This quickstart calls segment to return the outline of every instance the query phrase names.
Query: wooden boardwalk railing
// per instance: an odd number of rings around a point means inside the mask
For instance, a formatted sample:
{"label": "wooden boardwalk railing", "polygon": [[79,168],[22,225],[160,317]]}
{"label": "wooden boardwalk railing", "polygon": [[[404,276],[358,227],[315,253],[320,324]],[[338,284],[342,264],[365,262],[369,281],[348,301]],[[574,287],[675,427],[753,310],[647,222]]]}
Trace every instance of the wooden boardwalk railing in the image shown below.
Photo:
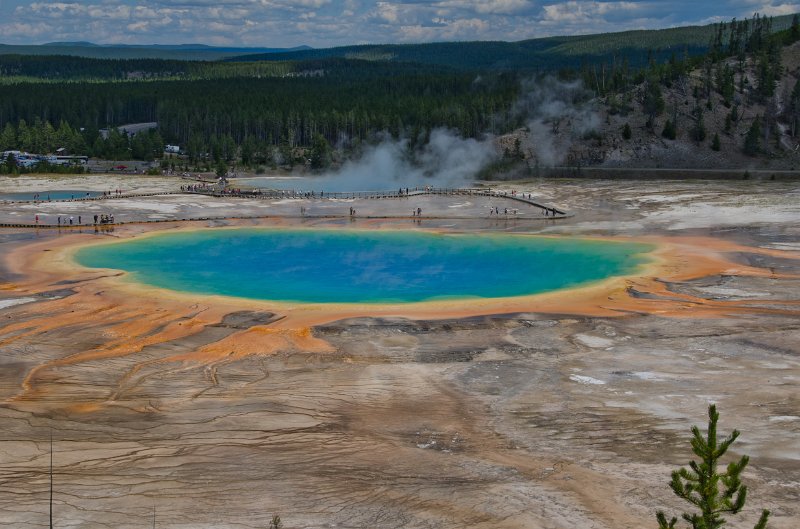
{"label": "wooden boardwalk railing", "polygon": [[513,200],[537,207],[555,217],[566,216],[566,212],[557,208],[541,204],[523,195],[512,193],[503,193],[473,188],[435,188],[388,191],[321,192],[310,191],[304,192],[292,190],[268,190],[240,191],[234,192],[200,188],[185,192],[218,197],[231,197],[273,199],[285,198],[338,199],[401,199],[413,196],[430,195],[442,195],[481,196]]}
{"label": "wooden boardwalk railing", "polygon": [[[543,214],[552,219],[569,217],[567,212],[557,208],[545,205],[519,194],[471,188],[431,188],[400,190],[395,192],[385,191],[337,192],[305,192],[281,190],[246,190],[233,192],[229,190],[221,190],[205,187],[189,190],[188,187],[180,191],[171,191],[101,196],[45,201],[6,201],[6,203],[26,203],[95,201],[186,194],[194,194],[224,198],[279,199],[283,198],[310,199],[353,199],[372,200],[403,199],[416,196],[431,195],[454,196],[477,196],[513,200],[541,209]],[[66,229],[98,226],[112,226],[112,224],[85,224],[72,226],[44,224],[8,223],[0,223],[0,227],[31,228],[46,228],[57,227]],[[169,222],[179,220],[222,220],[226,217],[215,218],[204,217],[195,219],[165,219],[141,221],[127,221],[136,223],[147,222]],[[261,216],[251,217],[241,217],[235,216],[229,218],[261,218]]]}

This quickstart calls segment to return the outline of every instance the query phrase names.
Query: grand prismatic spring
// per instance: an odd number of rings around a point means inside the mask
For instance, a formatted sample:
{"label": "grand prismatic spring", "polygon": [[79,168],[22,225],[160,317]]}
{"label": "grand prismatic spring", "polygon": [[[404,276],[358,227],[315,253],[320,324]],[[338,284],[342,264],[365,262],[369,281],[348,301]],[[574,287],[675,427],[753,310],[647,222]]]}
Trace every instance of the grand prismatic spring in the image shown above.
{"label": "grand prismatic spring", "polygon": [[484,298],[529,295],[577,285],[631,272],[644,261],[641,254],[651,249],[650,245],[565,238],[547,238],[519,235],[456,235],[406,231],[220,229],[166,234],[84,248],[75,255],[78,262],[89,267],[120,269],[132,272],[134,280],[159,287],[189,292],[269,300],[321,303],[359,303],[414,302],[448,298]]}
{"label": "grand prismatic spring", "polygon": [[[710,400],[722,411],[722,430],[741,429],[741,452],[752,456],[745,476],[750,504],[736,527],[753,527],[760,508],[771,509],[770,529],[796,529],[798,516],[798,312],[800,293],[797,184],[777,182],[557,182],[521,184],[517,191],[574,214],[560,219],[546,218],[536,206],[506,199],[514,188],[498,186],[496,194],[428,195],[386,199],[205,196],[175,192],[185,181],[103,175],[64,181],[64,189],[131,189],[129,196],[103,200],[0,203],[0,222],[11,225],[39,220],[42,226],[8,227],[0,234],[0,492],[0,527],[47,527],[51,510],[54,527],[208,529],[265,528],[278,513],[285,528],[354,527],[376,529],[635,529],[654,526],[656,510],[676,511],[668,484],[670,472],[688,461],[690,425],[702,424]],[[8,192],[52,190],[48,181],[24,175],[7,181]],[[116,225],[86,225],[86,220],[111,212]],[[73,216],[78,225],[58,227],[58,217]],[[520,211],[498,216],[507,205]]]}

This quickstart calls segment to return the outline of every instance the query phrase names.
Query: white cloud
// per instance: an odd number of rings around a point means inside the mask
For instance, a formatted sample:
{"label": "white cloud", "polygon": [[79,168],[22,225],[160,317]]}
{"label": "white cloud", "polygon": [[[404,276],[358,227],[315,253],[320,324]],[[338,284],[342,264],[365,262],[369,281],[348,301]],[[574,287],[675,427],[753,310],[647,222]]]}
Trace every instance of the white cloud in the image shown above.
{"label": "white cloud", "polygon": [[443,8],[452,8],[466,10],[470,10],[476,13],[485,14],[513,14],[534,7],[535,3],[529,0],[444,0],[433,3],[436,7]]}
{"label": "white cloud", "polygon": [[605,2],[574,0],[569,1],[556,4],[544,5],[542,8],[542,20],[546,22],[560,22],[573,23],[577,21],[583,22],[597,20],[606,15],[617,12],[625,13],[627,15],[633,15],[644,7],[642,3],[621,1],[619,2]]}
{"label": "white cloud", "polygon": [[376,16],[386,22],[391,23],[389,24],[398,22],[399,18],[399,10],[398,6],[392,3],[386,2],[378,2],[375,11]]}
{"label": "white cloud", "polygon": [[0,34],[1,34],[7,37],[14,36],[36,36],[36,37],[50,34],[52,30],[51,26],[45,23],[34,23],[15,22],[9,23],[0,24]]}
{"label": "white cloud", "polygon": [[490,27],[486,21],[476,18],[471,19],[453,20],[436,19],[432,20],[432,24],[426,26],[418,25],[400,26],[398,36],[400,42],[412,42],[442,40],[480,40],[487,32]]}
{"label": "white cloud", "polygon": [[693,0],[612,0],[571,0],[563,2],[552,0],[126,0],[49,1],[0,0],[0,41],[11,43],[29,43],[55,40],[91,40],[97,42],[173,43],[200,42],[257,46],[286,47],[304,44],[319,47],[364,43],[416,42],[451,40],[519,40],[559,34],[590,33],[710,22],[761,13],[769,16],[800,11],[800,0],[720,0],[712,3]]}
{"label": "white cloud", "polygon": [[771,16],[775,16],[786,15],[800,12],[800,4],[794,3],[784,3],[778,4],[767,2],[757,7],[756,11],[762,15]]}

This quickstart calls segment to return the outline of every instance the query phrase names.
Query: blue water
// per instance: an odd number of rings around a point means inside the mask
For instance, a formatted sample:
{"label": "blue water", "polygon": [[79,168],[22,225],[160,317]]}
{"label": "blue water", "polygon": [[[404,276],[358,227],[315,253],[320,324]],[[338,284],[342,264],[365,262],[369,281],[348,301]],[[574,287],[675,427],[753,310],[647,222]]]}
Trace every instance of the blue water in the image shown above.
{"label": "blue water", "polygon": [[82,190],[53,190],[34,193],[25,192],[21,193],[0,193],[0,201],[33,201],[36,194],[40,195],[37,200],[45,201],[49,200],[53,201],[58,200],[68,200],[74,198],[87,198],[100,196],[101,192],[94,192]]}
{"label": "blue water", "polygon": [[648,259],[644,254],[653,248],[646,244],[547,238],[518,235],[457,235],[407,231],[371,231],[241,228],[207,230],[166,234],[82,248],[76,255],[77,262],[88,267],[121,269],[132,273],[134,280],[155,286],[180,291],[268,300],[311,302],[414,302],[446,298],[486,298],[528,295],[577,285],[631,272]]}

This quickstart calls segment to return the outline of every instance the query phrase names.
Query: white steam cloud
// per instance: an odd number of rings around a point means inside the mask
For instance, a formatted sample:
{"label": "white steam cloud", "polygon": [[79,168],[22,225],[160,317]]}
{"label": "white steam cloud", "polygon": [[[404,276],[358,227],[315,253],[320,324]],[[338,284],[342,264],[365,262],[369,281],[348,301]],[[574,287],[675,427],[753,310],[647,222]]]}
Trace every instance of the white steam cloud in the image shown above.
{"label": "white steam cloud", "polygon": [[584,88],[581,81],[564,82],[551,76],[526,82],[523,88],[527,93],[515,105],[516,114],[526,116],[526,125],[529,132],[529,140],[526,146],[532,153],[539,164],[546,166],[556,166],[564,163],[574,142],[582,138],[587,134],[597,129],[600,124],[600,117],[591,107],[590,102],[593,95],[590,91]]}
{"label": "white steam cloud", "polygon": [[461,187],[471,184],[480,170],[498,156],[491,141],[481,141],[474,139],[463,139],[450,130],[440,128],[431,131],[429,142],[415,152],[410,153],[408,140],[385,139],[377,145],[368,147],[359,159],[347,161],[340,169],[325,174],[318,178],[330,183],[329,189],[349,191],[380,190],[431,185],[435,187]]}

